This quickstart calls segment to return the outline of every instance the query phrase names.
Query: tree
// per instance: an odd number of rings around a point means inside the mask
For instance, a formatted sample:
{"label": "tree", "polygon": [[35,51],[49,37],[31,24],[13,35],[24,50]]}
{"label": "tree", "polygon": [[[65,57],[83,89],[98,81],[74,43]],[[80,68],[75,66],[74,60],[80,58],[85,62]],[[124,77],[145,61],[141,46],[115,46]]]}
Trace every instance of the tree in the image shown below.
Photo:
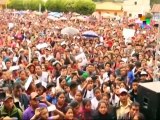
{"label": "tree", "polygon": [[24,0],[11,0],[9,4],[8,5],[9,8],[19,10],[23,10],[24,8]]}
{"label": "tree", "polygon": [[41,10],[44,11],[45,9],[44,2],[41,0],[30,0],[29,5],[29,9],[32,10],[39,10],[40,4],[41,6]]}
{"label": "tree", "polygon": [[65,7],[65,11],[63,12],[74,12],[75,10],[75,6],[76,0],[68,0],[67,2],[66,0]]}
{"label": "tree", "polygon": [[28,10],[26,9],[35,10],[39,10],[39,6],[41,3],[41,10],[43,11],[45,9],[44,4],[45,3],[41,0],[11,0],[9,4],[8,5],[9,8],[19,10]]}
{"label": "tree", "polygon": [[152,13],[147,12],[145,15],[146,17],[146,19],[151,19],[153,17]]}
{"label": "tree", "polygon": [[86,15],[91,14],[95,11],[96,6],[94,2],[91,0],[76,0],[75,7],[75,12],[77,12],[77,13]]}
{"label": "tree", "polygon": [[45,5],[48,10],[53,11],[60,12],[64,12],[65,11],[65,7],[66,3],[65,0],[49,0],[45,3],[47,4]]}

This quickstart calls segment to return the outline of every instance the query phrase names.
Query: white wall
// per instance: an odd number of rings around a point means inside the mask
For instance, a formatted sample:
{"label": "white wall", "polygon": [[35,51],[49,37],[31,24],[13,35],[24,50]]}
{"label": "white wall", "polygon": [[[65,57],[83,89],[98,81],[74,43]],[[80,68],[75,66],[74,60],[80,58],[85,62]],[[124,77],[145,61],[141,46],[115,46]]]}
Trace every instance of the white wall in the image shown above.
{"label": "white wall", "polygon": [[[145,12],[149,12],[150,10],[150,0],[125,0],[123,4],[123,11],[127,12],[127,15],[132,14],[132,17],[137,17],[139,13],[140,14],[145,14]],[[137,2],[137,5],[135,5],[135,2]]]}

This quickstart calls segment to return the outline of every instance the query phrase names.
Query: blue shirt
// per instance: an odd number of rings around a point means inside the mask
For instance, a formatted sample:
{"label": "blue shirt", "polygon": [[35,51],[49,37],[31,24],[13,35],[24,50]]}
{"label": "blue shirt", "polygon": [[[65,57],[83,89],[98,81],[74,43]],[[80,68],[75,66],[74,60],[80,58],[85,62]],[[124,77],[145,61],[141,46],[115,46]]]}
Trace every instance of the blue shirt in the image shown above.
{"label": "blue shirt", "polygon": [[127,76],[129,80],[129,84],[132,84],[135,78],[134,75],[133,71],[129,71],[127,74]]}
{"label": "blue shirt", "polygon": [[55,105],[57,103],[57,99],[52,97],[49,95],[46,96],[47,101]]}
{"label": "blue shirt", "polygon": [[[28,107],[23,113],[22,120],[29,120],[34,116],[35,112],[31,107]],[[47,107],[47,105],[43,103],[39,103],[39,106],[37,107],[44,108],[42,107]]]}

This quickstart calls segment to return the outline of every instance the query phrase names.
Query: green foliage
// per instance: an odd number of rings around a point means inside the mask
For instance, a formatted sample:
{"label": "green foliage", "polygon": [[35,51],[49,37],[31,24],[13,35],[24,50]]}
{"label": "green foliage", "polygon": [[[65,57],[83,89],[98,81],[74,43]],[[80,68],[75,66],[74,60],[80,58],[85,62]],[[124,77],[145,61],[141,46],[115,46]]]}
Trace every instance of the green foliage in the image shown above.
{"label": "green foliage", "polygon": [[75,9],[76,7],[75,12],[86,15],[88,14],[92,14],[95,10],[96,6],[95,3],[90,0],[76,0],[75,7]]}
{"label": "green foliage", "polygon": [[61,12],[65,11],[65,3],[66,5],[65,0],[48,0],[45,5],[48,10],[52,11]]}
{"label": "green foliage", "polygon": [[45,9],[44,4],[42,0],[31,0],[29,4],[29,9],[32,10],[39,10],[39,6],[41,5],[41,10],[43,11]]}
{"label": "green foliage", "polygon": [[65,7],[65,11],[63,12],[74,12],[75,10],[75,6],[76,0],[66,0],[65,5],[66,3]]}
{"label": "green foliage", "polygon": [[12,9],[23,10],[24,9],[23,5],[24,7],[24,1],[22,0],[11,0],[9,4],[8,3],[8,7]]}
{"label": "green foliage", "polygon": [[147,19],[151,19],[153,17],[152,13],[147,13],[145,14],[146,18]]}
{"label": "green foliage", "polygon": [[9,4],[8,3],[8,7],[12,9],[23,10],[28,10],[26,9],[33,10],[39,10],[39,6],[41,3],[41,9],[42,11],[46,9],[45,8],[50,11],[61,12],[75,12],[86,15],[91,14],[95,11],[96,6],[94,2],[91,0],[49,0],[45,3],[44,4],[43,0],[11,0]]}
{"label": "green foliage", "polygon": [[8,5],[9,8],[19,10],[28,10],[26,9],[35,10],[39,10],[39,4],[41,4],[41,9],[44,10],[45,8],[44,4],[42,0],[10,0],[10,3]]}

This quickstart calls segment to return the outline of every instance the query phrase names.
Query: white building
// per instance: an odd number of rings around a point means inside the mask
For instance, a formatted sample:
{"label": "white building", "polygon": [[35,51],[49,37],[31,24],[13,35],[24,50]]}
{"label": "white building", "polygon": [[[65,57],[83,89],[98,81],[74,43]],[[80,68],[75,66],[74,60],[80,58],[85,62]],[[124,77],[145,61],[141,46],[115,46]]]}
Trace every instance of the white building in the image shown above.
{"label": "white building", "polygon": [[150,0],[124,0],[123,5],[123,9],[124,13],[127,13],[127,16],[134,17],[138,17],[138,14],[143,14],[144,16],[145,13],[150,11]]}

